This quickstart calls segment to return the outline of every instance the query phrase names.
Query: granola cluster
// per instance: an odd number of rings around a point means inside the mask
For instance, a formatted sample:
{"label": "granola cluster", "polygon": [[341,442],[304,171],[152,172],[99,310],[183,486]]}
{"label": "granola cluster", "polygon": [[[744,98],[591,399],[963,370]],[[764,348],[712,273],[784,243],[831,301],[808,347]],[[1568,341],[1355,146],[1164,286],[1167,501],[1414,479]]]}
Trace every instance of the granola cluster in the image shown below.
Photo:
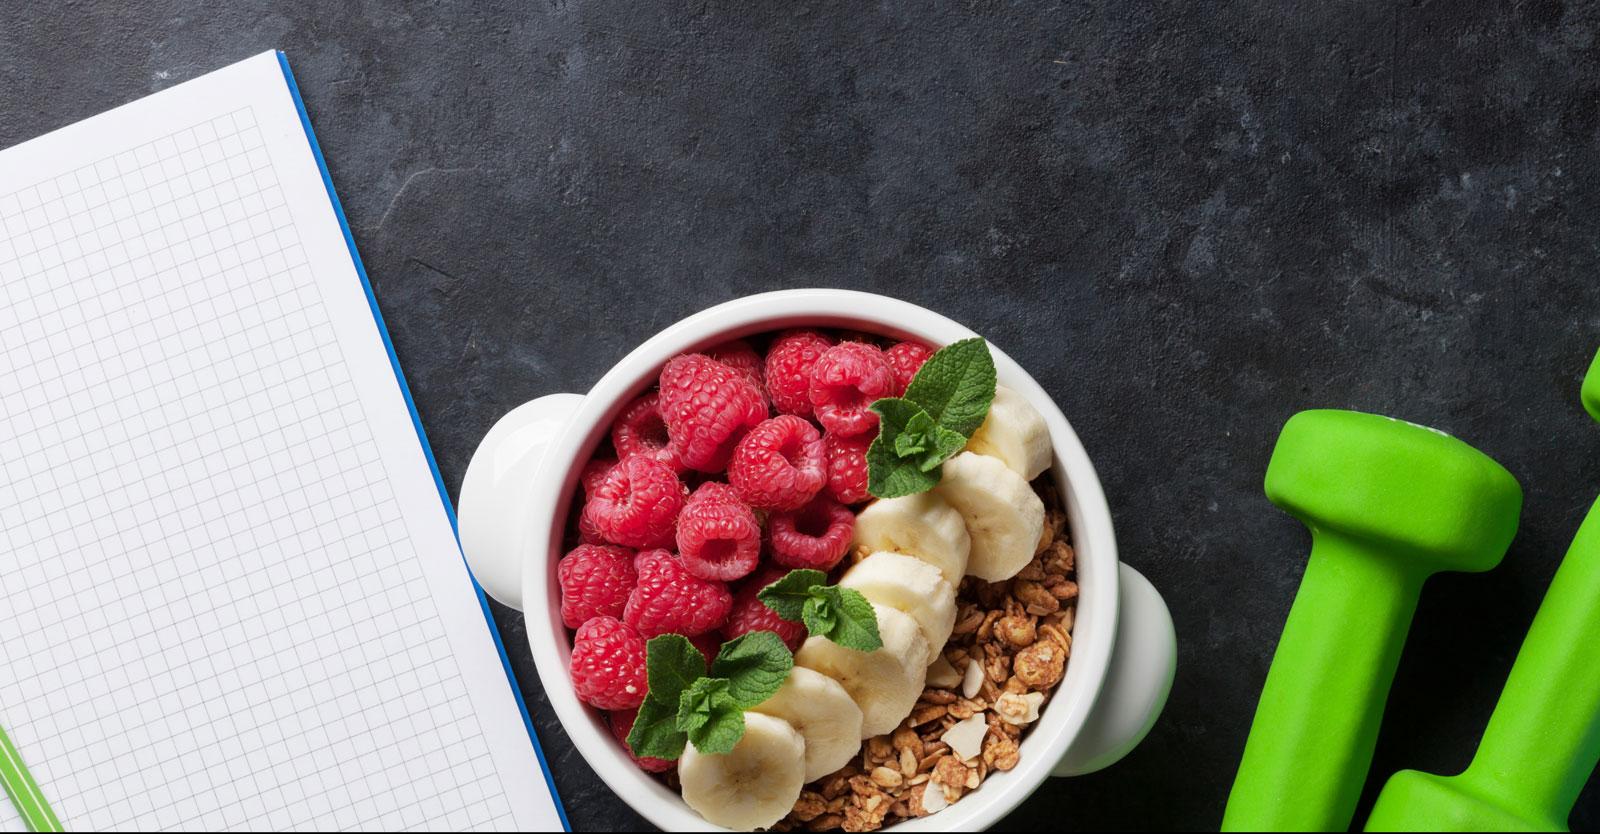
{"label": "granola cluster", "polygon": [[[867,739],[859,760],[805,787],[790,815],[773,827],[775,831],[872,831],[901,819],[927,816],[957,801],[981,784],[990,772],[1014,769],[1019,759],[1019,743],[1063,677],[1070,653],[1078,590],[1065,515],[1052,485],[1036,484],[1047,508],[1046,527],[1034,560],[1011,580],[991,584],[968,576],[958,591],[958,621],[942,655],[930,668],[927,686],[912,713],[894,732]],[[854,553],[857,560],[870,554]]]}

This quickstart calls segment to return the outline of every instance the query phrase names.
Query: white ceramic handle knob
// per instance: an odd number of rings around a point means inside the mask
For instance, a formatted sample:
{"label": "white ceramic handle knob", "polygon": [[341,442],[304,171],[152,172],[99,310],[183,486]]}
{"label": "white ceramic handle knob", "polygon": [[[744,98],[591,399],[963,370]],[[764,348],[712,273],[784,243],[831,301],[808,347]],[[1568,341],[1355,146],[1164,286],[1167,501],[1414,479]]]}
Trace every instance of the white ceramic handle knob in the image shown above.
{"label": "white ceramic handle knob", "polygon": [[485,592],[501,603],[522,611],[522,586],[526,536],[532,520],[531,497],[547,448],[561,436],[584,397],[574,394],[554,394],[528,401],[505,415],[490,429],[475,451],[464,476],[458,503],[459,539],[470,570]]}
{"label": "white ceramic handle knob", "polygon": [[1057,776],[1072,776],[1090,773],[1114,764],[1138,745],[1152,727],[1164,707],[1175,674],[1176,644],[1174,625],[1164,599],[1141,573],[1122,563],[1119,576],[1120,594],[1118,628],[1107,678],[1086,723],[1052,773]]}

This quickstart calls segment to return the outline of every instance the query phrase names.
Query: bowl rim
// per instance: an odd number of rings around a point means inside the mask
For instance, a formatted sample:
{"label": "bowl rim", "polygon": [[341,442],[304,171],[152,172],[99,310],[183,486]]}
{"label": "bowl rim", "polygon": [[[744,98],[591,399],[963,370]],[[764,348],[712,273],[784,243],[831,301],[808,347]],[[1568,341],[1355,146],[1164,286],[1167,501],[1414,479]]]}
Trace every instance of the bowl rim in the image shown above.
{"label": "bowl rim", "polygon": [[[653,824],[664,829],[720,831],[687,806],[678,795],[632,763],[597,713],[576,699],[567,671],[570,643],[555,600],[555,560],[548,555],[560,551],[566,516],[581,467],[607,433],[612,420],[626,403],[653,384],[660,367],[672,356],[745,336],[800,326],[853,328],[900,338],[916,338],[940,345],[979,334],[948,317],[903,300],[860,291],[831,289],[790,289],[741,297],[704,309],[661,330],[618,361],[591,388],[561,434],[548,449],[530,499],[535,513],[521,543],[523,604],[528,644],[549,702],[578,751],[612,791]],[[896,823],[896,830],[968,830],[989,827],[1041,786],[1083,727],[1101,691],[1110,664],[1118,617],[1118,554],[1111,517],[1099,479],[1085,449],[1064,414],[1032,376],[990,340],[1000,382],[1024,395],[1044,415],[1055,449],[1052,471],[1067,510],[1077,562],[1080,595],[1067,674],[1021,746],[1019,765],[1011,771],[992,773],[972,796],[933,816]]]}

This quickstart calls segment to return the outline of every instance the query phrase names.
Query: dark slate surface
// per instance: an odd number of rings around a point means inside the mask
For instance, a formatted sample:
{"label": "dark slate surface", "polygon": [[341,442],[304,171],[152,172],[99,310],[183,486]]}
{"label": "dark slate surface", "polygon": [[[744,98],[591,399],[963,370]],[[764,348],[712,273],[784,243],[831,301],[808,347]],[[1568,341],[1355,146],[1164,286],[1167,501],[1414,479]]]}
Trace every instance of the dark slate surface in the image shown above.
{"label": "dark slate surface", "polygon": [[[1012,827],[1203,828],[1216,824],[1308,542],[1304,529],[1265,502],[1259,484],[1276,429],[1298,408],[1333,405],[1385,412],[1452,431],[1506,463],[1528,490],[1523,529],[1503,567],[1486,576],[1438,578],[1426,588],[1384,727],[1375,774],[1410,765],[1449,772],[1465,765],[1544,587],[1600,481],[1600,432],[1575,406],[1577,383],[1600,338],[1596,187],[1600,16],[1577,3],[1276,2],[1181,4],[966,2],[934,14],[921,3],[607,3],[561,0],[488,3],[3,3],[0,29],[0,147],[275,46],[288,51],[447,482],[455,490],[478,438],[509,408],[543,392],[584,390],[615,360],[658,328],[713,302],[764,289],[813,285],[859,287],[900,295],[966,322],[1018,357],[1060,401],[1101,469],[1126,557],[1164,589],[1178,622],[1181,662],[1173,699],[1151,738],[1122,764],[1092,777],[1050,783],[1006,822]],[[638,829],[644,823],[603,787],[549,719],[538,727],[576,827]],[[514,660],[534,712],[545,703],[524,646]],[[1600,825],[1600,796],[1591,789],[1571,820],[1578,829]],[[501,609],[497,616],[511,647],[524,640],[520,618]]]}

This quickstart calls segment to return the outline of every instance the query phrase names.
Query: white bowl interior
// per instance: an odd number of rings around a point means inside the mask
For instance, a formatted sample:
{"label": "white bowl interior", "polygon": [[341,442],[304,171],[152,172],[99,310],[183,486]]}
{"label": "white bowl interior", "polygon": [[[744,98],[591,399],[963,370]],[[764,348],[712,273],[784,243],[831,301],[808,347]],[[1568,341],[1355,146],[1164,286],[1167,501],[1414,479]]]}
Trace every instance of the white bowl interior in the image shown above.
{"label": "white bowl interior", "polygon": [[[738,299],[679,322],[647,341],[606,374],[591,392],[562,439],[549,452],[544,480],[534,505],[552,508],[548,523],[536,523],[527,556],[524,589],[529,642],[549,698],[582,755],[615,792],[653,823],[667,830],[717,830],[688,808],[677,794],[635,766],[614,741],[599,712],[582,705],[573,694],[566,670],[572,641],[560,618],[556,565],[579,474],[625,404],[652,386],[665,359],[732,339],[798,326],[857,329],[894,338],[916,338],[939,346],[976,334],[947,318],[908,303],[864,293],[833,290],[793,290]],[[1109,661],[1116,624],[1117,554],[1109,513],[1093,466],[1060,409],[1028,374],[991,342],[1000,383],[1019,391],[1045,415],[1056,451],[1052,472],[1069,517],[1080,589],[1071,654],[1063,681],[1020,747],[1020,763],[1013,771],[991,774],[979,788],[937,815],[895,824],[895,831],[966,830],[990,826],[1042,784],[1081,727],[1100,690]]]}

